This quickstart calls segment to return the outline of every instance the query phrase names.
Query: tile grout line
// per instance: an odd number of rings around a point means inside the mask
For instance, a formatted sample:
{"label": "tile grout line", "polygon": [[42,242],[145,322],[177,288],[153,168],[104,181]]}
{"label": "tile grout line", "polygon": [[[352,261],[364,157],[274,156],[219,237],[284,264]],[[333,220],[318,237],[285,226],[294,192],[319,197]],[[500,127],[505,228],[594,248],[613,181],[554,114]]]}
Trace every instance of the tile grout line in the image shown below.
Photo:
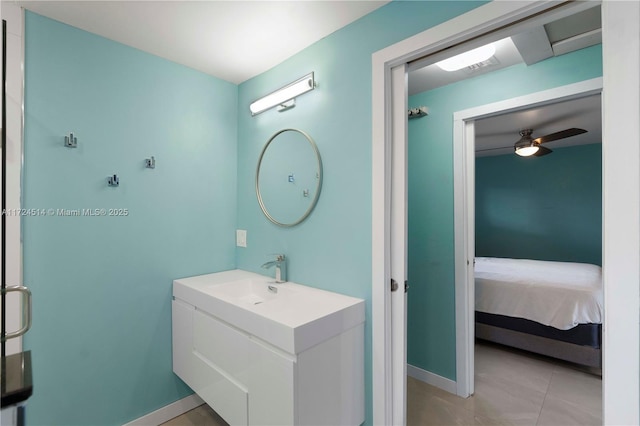
{"label": "tile grout line", "polygon": [[553,380],[556,370],[555,365],[551,370],[551,375],[549,381],[547,385],[547,388],[545,392],[545,395],[542,402],[538,416],[536,420],[536,426],[540,426],[540,419],[542,411],[549,393],[549,389]]}

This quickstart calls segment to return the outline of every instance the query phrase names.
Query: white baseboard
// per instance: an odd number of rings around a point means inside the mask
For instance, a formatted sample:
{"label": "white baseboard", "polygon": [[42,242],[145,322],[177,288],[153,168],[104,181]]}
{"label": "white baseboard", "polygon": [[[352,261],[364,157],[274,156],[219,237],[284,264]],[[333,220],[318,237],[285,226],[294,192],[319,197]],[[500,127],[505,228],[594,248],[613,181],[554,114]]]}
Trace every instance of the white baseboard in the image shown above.
{"label": "white baseboard", "polygon": [[424,382],[428,384],[439,388],[455,395],[457,391],[457,386],[456,382],[452,380],[422,369],[409,364],[407,364],[407,374],[412,377],[416,379]]}
{"label": "white baseboard", "polygon": [[148,414],[123,425],[124,426],[157,426],[191,410],[205,403],[197,394],[193,394],[152,412]]}

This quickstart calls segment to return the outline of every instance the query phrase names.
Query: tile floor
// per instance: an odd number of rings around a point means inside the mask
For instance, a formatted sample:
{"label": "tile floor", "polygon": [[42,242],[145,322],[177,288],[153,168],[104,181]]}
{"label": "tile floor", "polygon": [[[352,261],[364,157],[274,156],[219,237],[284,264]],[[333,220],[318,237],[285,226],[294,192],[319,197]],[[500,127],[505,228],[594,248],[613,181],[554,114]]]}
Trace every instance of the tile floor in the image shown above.
{"label": "tile floor", "polygon": [[592,369],[587,369],[571,364],[487,343],[477,343],[475,355],[475,394],[467,399],[461,398],[412,378],[408,378],[408,394],[407,425],[543,425],[554,426],[577,425],[602,425],[601,385],[601,377]]}
{"label": "tile floor", "polygon": [[[407,409],[407,426],[450,425],[543,425],[554,426],[577,425],[602,425],[601,390],[601,378],[592,371],[571,364],[486,343],[477,343],[476,348],[475,380],[476,392],[471,398],[463,399],[408,376]],[[226,422],[205,404],[162,425],[164,426],[227,426]]]}
{"label": "tile floor", "polygon": [[229,426],[217,413],[206,404],[204,404],[196,408],[161,425],[162,426]]}

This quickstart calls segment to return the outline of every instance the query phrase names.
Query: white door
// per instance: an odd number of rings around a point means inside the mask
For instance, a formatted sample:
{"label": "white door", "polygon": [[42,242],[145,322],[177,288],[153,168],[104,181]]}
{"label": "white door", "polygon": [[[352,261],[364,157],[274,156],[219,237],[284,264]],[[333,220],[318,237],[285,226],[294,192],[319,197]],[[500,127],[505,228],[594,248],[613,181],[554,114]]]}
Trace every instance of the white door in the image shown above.
{"label": "white door", "polygon": [[407,298],[405,290],[405,283],[407,279],[407,114],[407,75],[406,64],[391,69],[392,87],[392,97],[394,116],[393,121],[401,124],[392,128],[393,141],[391,154],[392,170],[391,209],[391,283],[392,287],[391,300],[392,357],[393,361],[393,425],[406,425],[406,312]]}
{"label": "white door", "polygon": [[454,218],[455,282],[456,336],[456,392],[458,396],[467,397],[474,393],[474,374],[475,308],[474,279],[475,245],[475,128],[473,120],[464,121],[458,118],[454,123],[453,159],[454,163]]}

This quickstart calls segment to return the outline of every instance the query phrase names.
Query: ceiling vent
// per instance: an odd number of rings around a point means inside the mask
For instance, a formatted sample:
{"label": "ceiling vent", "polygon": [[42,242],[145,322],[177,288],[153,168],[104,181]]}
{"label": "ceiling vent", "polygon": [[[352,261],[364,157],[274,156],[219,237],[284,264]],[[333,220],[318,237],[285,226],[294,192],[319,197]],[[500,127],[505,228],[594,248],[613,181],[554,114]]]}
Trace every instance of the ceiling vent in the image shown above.
{"label": "ceiling vent", "polygon": [[495,66],[500,64],[500,62],[494,55],[488,59],[484,61],[476,63],[464,68],[465,73],[469,74],[480,71],[484,71],[485,68]]}

